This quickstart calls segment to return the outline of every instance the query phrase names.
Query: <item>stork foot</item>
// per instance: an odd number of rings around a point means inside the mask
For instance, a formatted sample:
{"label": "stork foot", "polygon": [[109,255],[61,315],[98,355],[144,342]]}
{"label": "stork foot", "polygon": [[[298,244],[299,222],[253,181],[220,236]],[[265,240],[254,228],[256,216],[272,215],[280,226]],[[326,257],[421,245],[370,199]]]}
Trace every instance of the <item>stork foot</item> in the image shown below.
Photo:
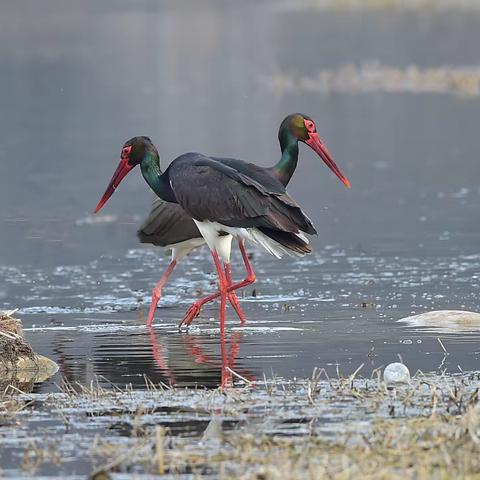
{"label": "stork foot", "polygon": [[[212,300],[211,296],[206,298],[199,300],[192,304],[186,312],[183,319],[180,323],[178,327],[180,331],[184,326],[188,328],[191,324],[194,319],[199,315],[204,304]],[[245,315],[240,306],[239,300],[234,291],[228,293],[228,299],[230,303],[236,312],[240,320],[241,325],[245,324],[246,319]],[[216,293],[215,297],[219,295]]]}
{"label": "stork foot", "polygon": [[191,305],[185,314],[183,319],[179,325],[179,332],[184,325],[188,328],[191,323],[200,313],[203,305],[219,297],[221,293],[217,292],[195,302]]}
{"label": "stork foot", "polygon": [[184,325],[186,327],[188,328],[194,319],[200,314],[202,307],[205,302],[203,300],[199,300],[191,305],[184,315],[184,317],[180,323],[178,327],[180,331]]}

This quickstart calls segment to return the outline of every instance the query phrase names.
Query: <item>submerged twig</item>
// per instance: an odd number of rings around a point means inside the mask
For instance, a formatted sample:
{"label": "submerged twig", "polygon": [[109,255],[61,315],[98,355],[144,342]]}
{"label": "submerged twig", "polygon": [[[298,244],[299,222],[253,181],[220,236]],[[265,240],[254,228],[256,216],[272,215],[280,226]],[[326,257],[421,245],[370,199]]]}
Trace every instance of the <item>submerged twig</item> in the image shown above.
{"label": "submerged twig", "polygon": [[440,338],[437,338],[437,340],[442,348],[445,354],[448,355],[449,355],[449,353],[443,343]]}

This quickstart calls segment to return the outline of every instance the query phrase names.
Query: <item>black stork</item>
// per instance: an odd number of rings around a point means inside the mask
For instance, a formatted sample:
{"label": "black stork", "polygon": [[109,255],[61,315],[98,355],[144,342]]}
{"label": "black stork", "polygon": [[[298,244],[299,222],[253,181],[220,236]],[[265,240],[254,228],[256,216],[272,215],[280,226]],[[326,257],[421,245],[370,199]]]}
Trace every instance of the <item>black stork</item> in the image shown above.
{"label": "black stork", "polygon": [[[287,117],[280,128],[279,138],[282,149],[282,158],[278,164],[270,168],[264,168],[240,160],[211,157],[196,153],[187,153],[175,159],[165,172],[161,173],[158,151],[148,137],[135,137],[125,143],[122,149],[120,162],[103,196],[94,211],[99,211],[110,197],[123,179],[136,165],[140,165],[143,176],[154,192],[164,201],[178,204],[188,218],[192,219],[204,240],[211,249],[219,279],[219,293],[209,296],[205,301],[211,300],[217,296],[221,296],[221,331],[224,331],[226,299],[230,293],[255,281],[255,275],[244,246],[245,239],[260,245],[278,258],[285,253],[304,255],[312,250],[304,233],[316,234],[313,225],[286,191],[285,186],[295,170],[298,156],[298,141],[302,141],[314,149],[346,186],[350,187],[349,181],[341,172],[316,131],[315,123],[306,115],[294,114]],[[246,279],[233,285],[229,277],[231,244],[233,236],[237,238],[247,271]],[[189,325],[199,310],[196,302],[187,313],[180,325]]]}
{"label": "black stork", "polygon": [[[206,243],[192,218],[177,204],[166,202],[159,197],[155,197],[148,217],[143,223],[137,233],[139,240],[143,243],[149,243],[171,249],[171,260],[166,270],[154,288],[152,294],[152,299],[147,318],[147,326],[152,326],[155,312],[164,286],[177,263],[194,249]],[[204,304],[218,297],[220,293],[216,293],[194,303],[190,308],[180,326],[189,319],[196,318]],[[245,318],[236,295],[232,290],[229,294],[229,300],[236,311],[242,323],[244,324]],[[225,274],[229,282],[233,282],[229,265],[225,270]]]}
{"label": "black stork", "polygon": [[[153,201],[150,213],[137,232],[139,238],[142,243],[148,243],[172,249],[171,261],[166,270],[156,285],[152,293],[152,300],[147,318],[147,327],[152,325],[155,312],[162,290],[175,266],[182,258],[190,253],[193,249],[206,243],[194,222],[190,217],[179,205],[167,202],[156,196]],[[323,158],[332,158],[321,139],[306,138],[302,125],[308,126],[312,131],[316,130],[313,120],[305,115],[295,113],[287,116],[281,123],[278,133],[278,137],[282,154],[280,160],[272,167],[264,169],[267,173],[276,178],[286,187],[296,169],[298,158],[298,140],[306,143],[312,148]],[[186,313],[180,325],[184,324],[189,325],[194,318],[199,314],[204,304],[220,296],[218,292],[194,303]],[[229,292],[229,300],[243,323],[245,318],[234,292]],[[240,161],[233,159],[215,159],[234,167]],[[231,284],[231,273],[228,265],[224,273]],[[349,187],[348,179],[340,175],[341,180]],[[338,167],[334,171],[338,174]]]}

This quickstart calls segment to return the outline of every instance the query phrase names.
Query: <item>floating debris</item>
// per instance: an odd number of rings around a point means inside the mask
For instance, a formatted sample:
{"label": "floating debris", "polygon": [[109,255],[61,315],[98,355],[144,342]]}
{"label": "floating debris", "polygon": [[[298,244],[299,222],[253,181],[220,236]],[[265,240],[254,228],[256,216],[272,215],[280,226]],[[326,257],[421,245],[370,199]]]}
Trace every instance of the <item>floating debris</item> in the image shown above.
{"label": "floating debris", "polygon": [[427,328],[434,332],[443,333],[476,332],[480,332],[480,313],[476,312],[456,310],[438,310],[407,317],[398,320],[398,322],[405,323],[412,327]]}
{"label": "floating debris", "polygon": [[408,383],[410,382],[410,373],[408,368],[404,364],[397,362],[388,364],[384,370],[384,380],[387,385],[390,386],[397,384]]}
{"label": "floating debris", "polygon": [[424,68],[414,65],[403,68],[382,65],[376,62],[371,62],[357,66],[349,64],[336,69],[323,69],[313,76],[303,76],[291,73],[281,73],[262,79],[268,88],[279,95],[308,92],[327,93],[335,92],[344,93],[364,93],[377,92],[418,94],[422,93],[453,94],[468,97],[475,97],[480,95],[480,66],[444,66],[433,68]]}

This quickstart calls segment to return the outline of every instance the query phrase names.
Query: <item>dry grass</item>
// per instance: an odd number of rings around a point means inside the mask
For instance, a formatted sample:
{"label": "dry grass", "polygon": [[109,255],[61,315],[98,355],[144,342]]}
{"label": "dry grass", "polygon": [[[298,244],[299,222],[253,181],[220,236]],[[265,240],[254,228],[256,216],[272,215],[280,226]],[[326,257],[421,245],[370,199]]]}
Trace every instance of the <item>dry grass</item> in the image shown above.
{"label": "dry grass", "polygon": [[162,437],[160,445],[157,436],[154,450],[154,439],[147,435],[135,445],[136,459],[123,448],[104,443],[97,445],[97,450],[104,458],[103,471],[126,464],[139,463],[145,471],[153,473],[167,472],[176,475],[194,473],[200,476],[214,473],[225,479],[307,479],[330,478],[339,479],[358,478],[363,479],[422,478],[480,478],[480,412],[478,407],[472,407],[462,416],[436,416],[403,420],[383,420],[374,422],[372,430],[359,442],[328,442],[312,435],[299,438],[292,438],[234,431],[227,434],[222,442],[214,446],[200,445],[197,440],[173,442]]}
{"label": "dry grass", "polygon": [[4,373],[15,369],[17,361],[22,357],[33,360],[35,358],[33,350],[23,337],[22,326],[21,321],[13,317],[16,311],[12,310],[13,311],[0,312],[0,371]]}
{"label": "dry grass", "polygon": [[0,312],[0,391],[7,389],[13,391],[21,390],[24,391],[32,391],[35,382],[43,381],[56,372],[58,368],[56,364],[48,358],[35,354],[31,347],[26,341],[23,336],[22,325],[20,320],[14,318],[15,310],[4,312]]}
{"label": "dry grass", "polygon": [[421,12],[452,11],[473,11],[480,10],[480,0],[292,0],[284,2],[285,8],[296,9],[345,10],[387,10]]}
{"label": "dry grass", "polygon": [[413,65],[403,68],[398,68],[371,62],[359,66],[351,65],[346,65],[337,69],[328,69],[320,70],[315,76],[304,76],[287,73],[280,73],[262,80],[269,89],[280,95],[305,92],[324,93],[338,92],[343,93],[360,93],[377,92],[400,93],[423,93],[452,94],[464,97],[475,97],[480,95],[480,67],[462,67],[444,66],[436,68],[423,68]]}
{"label": "dry grass", "polygon": [[[361,366],[349,377],[328,378],[324,370],[315,370],[309,379],[290,383],[275,378],[255,384],[244,384],[224,390],[192,390],[171,388],[146,381],[146,390],[107,388],[103,378],[88,386],[64,383],[60,393],[45,395],[5,395],[0,402],[0,432],[5,435],[14,431],[20,442],[9,446],[24,453],[19,457],[18,469],[32,475],[46,473],[64,476],[73,457],[96,478],[106,478],[113,472],[134,472],[165,475],[174,478],[201,478],[211,476],[227,479],[370,478],[480,478],[480,407],[478,403],[479,374],[439,375],[416,374],[411,384],[391,390],[378,378],[360,379]],[[46,419],[51,429],[38,428]]]}
{"label": "dry grass", "polygon": [[[372,432],[358,444],[350,446],[348,442],[340,444],[330,444],[313,437],[307,437],[300,440],[281,438],[233,436],[228,439],[232,447],[220,462],[219,469],[224,471],[223,478],[267,478],[271,479],[326,478],[346,479],[350,478],[381,479],[404,478],[466,478],[480,475],[480,444],[477,436],[480,432],[480,412],[478,407],[470,409],[463,417],[435,417],[411,419],[405,421],[395,420],[386,420],[374,422]],[[237,466],[235,468],[228,468],[228,464]],[[237,476],[242,470],[246,474]]]}

